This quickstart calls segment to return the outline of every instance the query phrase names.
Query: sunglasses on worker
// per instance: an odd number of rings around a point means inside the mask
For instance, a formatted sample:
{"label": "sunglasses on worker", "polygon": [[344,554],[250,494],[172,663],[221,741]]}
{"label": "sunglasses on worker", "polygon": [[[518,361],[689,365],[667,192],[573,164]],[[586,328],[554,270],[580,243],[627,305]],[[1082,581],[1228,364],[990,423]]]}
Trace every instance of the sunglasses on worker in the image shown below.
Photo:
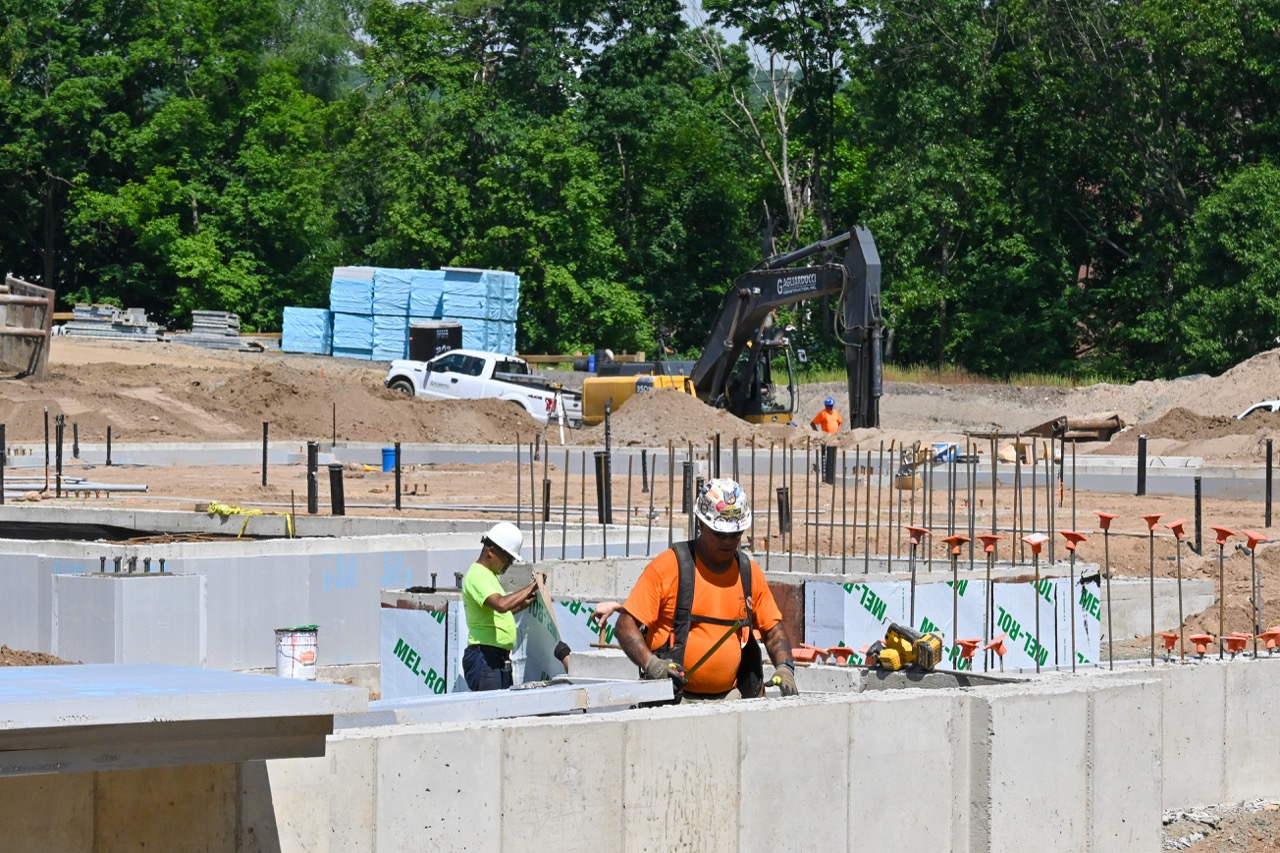
{"label": "sunglasses on worker", "polygon": [[708,527],[708,531],[718,539],[725,541],[736,539],[740,539],[743,535],[743,531],[734,531],[724,532],[715,530]]}

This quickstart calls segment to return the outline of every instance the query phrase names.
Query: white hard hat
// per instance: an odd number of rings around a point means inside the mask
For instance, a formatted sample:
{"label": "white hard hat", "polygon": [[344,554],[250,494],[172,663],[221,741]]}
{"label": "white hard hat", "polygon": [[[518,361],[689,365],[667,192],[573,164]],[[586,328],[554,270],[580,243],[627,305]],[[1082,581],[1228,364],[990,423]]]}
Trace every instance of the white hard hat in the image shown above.
{"label": "white hard hat", "polygon": [[748,499],[744,490],[735,480],[728,478],[717,478],[708,482],[704,491],[697,499],[694,511],[696,517],[714,531],[724,533],[741,532],[751,527],[752,515]]}
{"label": "white hard hat", "polygon": [[523,543],[523,534],[515,524],[504,521],[496,524],[485,534],[482,541],[494,546],[511,558],[514,563],[521,563],[520,554]]}

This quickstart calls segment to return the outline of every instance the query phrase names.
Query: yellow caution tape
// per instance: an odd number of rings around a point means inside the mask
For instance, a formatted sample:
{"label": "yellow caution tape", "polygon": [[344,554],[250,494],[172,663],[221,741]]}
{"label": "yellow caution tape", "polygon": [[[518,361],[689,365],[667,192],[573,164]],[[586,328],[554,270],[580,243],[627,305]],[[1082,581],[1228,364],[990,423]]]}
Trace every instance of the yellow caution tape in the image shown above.
{"label": "yellow caution tape", "polygon": [[233,505],[213,501],[208,504],[206,513],[227,517],[237,515],[244,515],[245,519],[237,538],[243,537],[251,517],[266,514],[284,516],[289,539],[294,537],[293,514],[285,512],[278,512],[264,513],[261,509],[252,508],[248,509]]}

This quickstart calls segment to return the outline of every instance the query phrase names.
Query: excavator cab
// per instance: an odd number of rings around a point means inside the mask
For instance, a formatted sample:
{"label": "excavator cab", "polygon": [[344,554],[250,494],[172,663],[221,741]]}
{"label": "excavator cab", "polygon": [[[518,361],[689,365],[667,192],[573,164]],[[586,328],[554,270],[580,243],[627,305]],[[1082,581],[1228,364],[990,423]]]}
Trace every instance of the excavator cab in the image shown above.
{"label": "excavator cab", "polygon": [[787,423],[791,421],[796,408],[797,383],[793,353],[789,341],[783,337],[755,341],[745,349],[726,389],[725,407],[733,414],[751,423]]}

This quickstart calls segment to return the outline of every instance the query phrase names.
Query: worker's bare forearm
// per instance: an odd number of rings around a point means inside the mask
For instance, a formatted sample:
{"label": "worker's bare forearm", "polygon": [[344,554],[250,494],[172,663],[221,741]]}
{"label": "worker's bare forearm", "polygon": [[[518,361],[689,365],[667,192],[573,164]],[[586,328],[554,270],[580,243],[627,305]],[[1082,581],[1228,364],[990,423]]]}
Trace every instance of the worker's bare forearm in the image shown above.
{"label": "worker's bare forearm", "polygon": [[521,589],[500,597],[495,600],[491,597],[486,603],[494,610],[501,613],[512,613],[519,612],[532,604],[536,594],[536,585],[532,583]]}
{"label": "worker's bare forearm", "polygon": [[644,640],[637,620],[625,611],[619,611],[617,623],[615,629],[615,636],[620,646],[629,659],[639,667],[643,667],[652,654]]}
{"label": "worker's bare forearm", "polygon": [[771,628],[761,632],[771,661],[776,664],[792,658],[792,645],[780,621]]}

